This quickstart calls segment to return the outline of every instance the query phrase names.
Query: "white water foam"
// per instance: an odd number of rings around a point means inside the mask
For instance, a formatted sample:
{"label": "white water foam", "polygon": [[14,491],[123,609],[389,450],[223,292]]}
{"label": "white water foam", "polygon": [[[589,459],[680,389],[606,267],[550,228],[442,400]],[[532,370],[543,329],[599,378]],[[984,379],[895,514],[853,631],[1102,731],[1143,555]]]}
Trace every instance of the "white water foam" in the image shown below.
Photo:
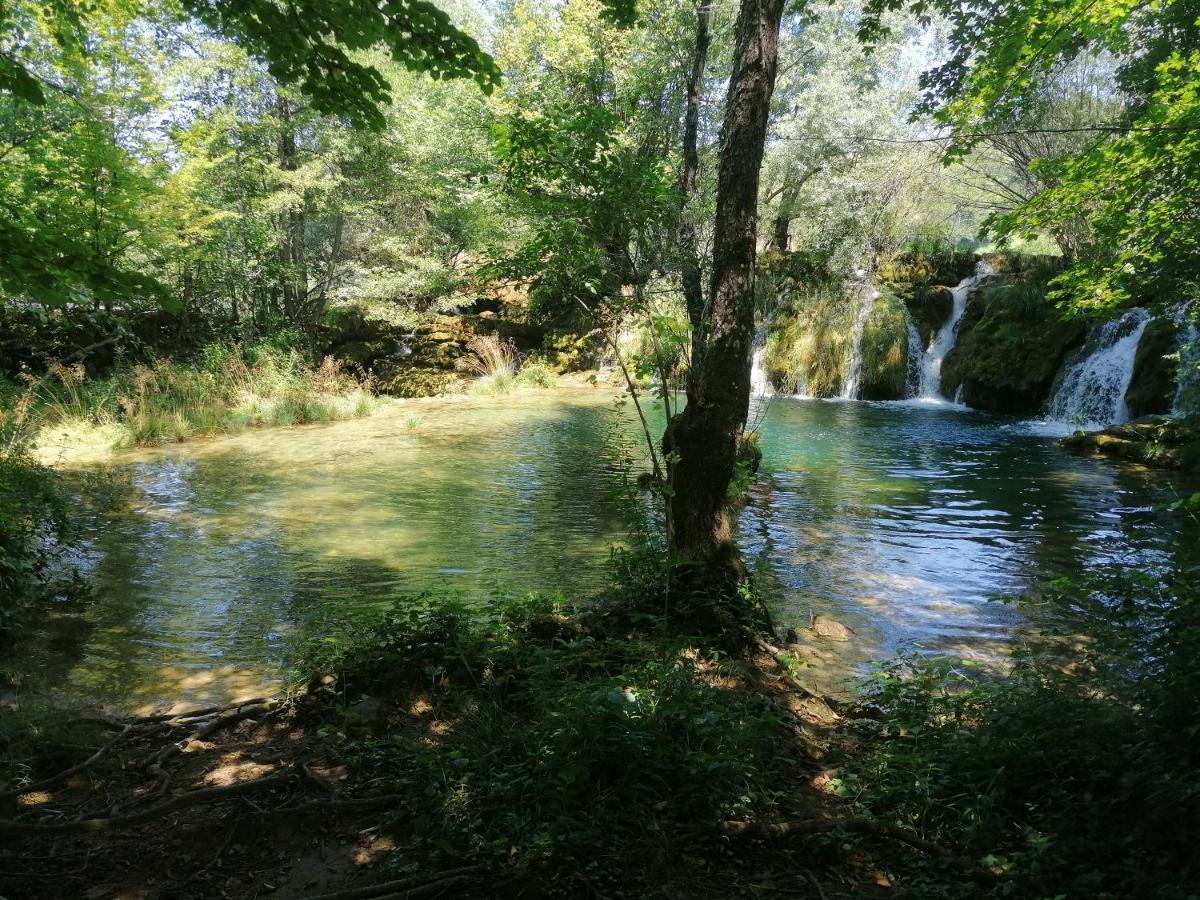
{"label": "white water foam", "polygon": [[1085,348],[1084,353],[1069,364],[1061,378],[1047,410],[1049,420],[1088,430],[1096,430],[1128,421],[1129,413],[1124,399],[1132,377],[1137,347],[1143,333],[1152,316],[1147,310],[1135,307],[1116,319],[1105,323]]}

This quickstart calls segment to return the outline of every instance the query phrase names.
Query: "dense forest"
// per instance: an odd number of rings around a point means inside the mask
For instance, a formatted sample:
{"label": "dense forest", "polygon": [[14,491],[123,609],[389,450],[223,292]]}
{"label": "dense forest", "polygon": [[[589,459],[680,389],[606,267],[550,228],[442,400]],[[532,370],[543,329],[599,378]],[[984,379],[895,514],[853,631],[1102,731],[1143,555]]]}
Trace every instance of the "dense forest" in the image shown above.
{"label": "dense forest", "polygon": [[0,26],[0,898],[854,897],[1185,898],[1200,894],[1200,331],[1200,3],[1195,0],[487,0],[5,0]]}

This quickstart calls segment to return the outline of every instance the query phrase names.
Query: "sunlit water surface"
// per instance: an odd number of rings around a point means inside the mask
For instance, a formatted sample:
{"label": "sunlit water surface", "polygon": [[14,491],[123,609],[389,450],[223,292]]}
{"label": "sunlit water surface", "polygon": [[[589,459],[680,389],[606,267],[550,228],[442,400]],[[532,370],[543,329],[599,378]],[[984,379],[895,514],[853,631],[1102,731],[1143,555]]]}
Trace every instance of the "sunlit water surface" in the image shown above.
{"label": "sunlit water surface", "polygon": [[[367,419],[322,426],[262,431],[124,456],[87,475],[85,490],[118,494],[118,502],[87,517],[81,566],[96,595],[53,614],[15,660],[29,687],[124,706],[227,698],[267,689],[279,681],[291,634],[329,608],[375,603],[415,592],[593,591],[605,582],[610,546],[623,535],[622,486],[629,459],[642,453],[630,410],[613,406],[611,389],[598,388],[404,404]],[[992,600],[1030,590],[1044,578],[1127,565],[1166,571],[1198,541],[1184,516],[1154,510],[1181,489],[1162,475],[1072,456],[1022,424],[950,407],[778,400],[761,410],[765,470],[740,518],[740,539],[785,625],[806,626],[812,613],[834,617],[857,632],[849,642],[805,641],[816,681],[829,690],[860,682],[866,663],[910,646],[990,661],[1001,659],[1034,626],[1018,608]]]}

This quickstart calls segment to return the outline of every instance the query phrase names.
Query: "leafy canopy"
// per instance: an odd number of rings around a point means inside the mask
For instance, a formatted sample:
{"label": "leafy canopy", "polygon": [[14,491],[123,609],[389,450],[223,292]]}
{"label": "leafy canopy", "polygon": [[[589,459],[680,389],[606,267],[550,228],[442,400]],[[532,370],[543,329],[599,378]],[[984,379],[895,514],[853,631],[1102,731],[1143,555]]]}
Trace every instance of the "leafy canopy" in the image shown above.
{"label": "leafy canopy", "polygon": [[1120,94],[1122,110],[1112,121],[1092,128],[1093,138],[1078,152],[1054,161],[1041,160],[1039,178],[1048,187],[993,223],[999,236],[1029,235],[1075,220],[1089,226],[1076,259],[1056,282],[1057,296],[1074,309],[1112,309],[1128,303],[1169,302],[1188,298],[1200,280],[1200,251],[1193,238],[1200,223],[1200,5],[1196,0],[1164,0],[1150,5],[1134,0],[1019,0],[975,5],[954,0],[869,0],[859,36],[870,45],[886,34],[885,14],[905,7],[928,22],[937,16],[949,22],[949,59],[924,73],[918,113],[952,129],[948,159],[958,159],[991,132],[1022,127],[1022,114],[1045,82],[1078,56],[1107,54],[1122,60],[1113,92]]}

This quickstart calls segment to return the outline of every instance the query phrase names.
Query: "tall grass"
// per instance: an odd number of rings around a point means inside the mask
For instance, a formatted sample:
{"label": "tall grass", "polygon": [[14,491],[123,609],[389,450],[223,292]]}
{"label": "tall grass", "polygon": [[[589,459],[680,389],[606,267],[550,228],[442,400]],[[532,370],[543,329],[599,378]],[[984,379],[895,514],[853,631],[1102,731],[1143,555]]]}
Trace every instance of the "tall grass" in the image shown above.
{"label": "tall grass", "polygon": [[467,368],[478,376],[471,389],[476,393],[487,394],[503,394],[516,387],[551,387],[557,382],[557,376],[547,364],[535,361],[527,361],[523,366],[515,345],[494,335],[478,335],[467,342]]}
{"label": "tall grass", "polygon": [[30,387],[40,429],[35,440],[42,444],[88,444],[114,447],[162,444],[200,435],[233,432],[260,425],[295,425],[367,415],[376,405],[369,385],[345,371],[331,358],[312,368],[296,351],[217,343],[204,349],[197,359],[185,362],[166,360],[131,367],[99,379],[89,379],[82,366],[52,365],[46,378]]}
{"label": "tall grass", "polygon": [[777,315],[767,346],[765,361],[768,377],[777,388],[790,393],[802,388],[811,397],[830,397],[839,394],[850,354],[856,302],[841,284],[820,283],[798,290],[788,308]]}

